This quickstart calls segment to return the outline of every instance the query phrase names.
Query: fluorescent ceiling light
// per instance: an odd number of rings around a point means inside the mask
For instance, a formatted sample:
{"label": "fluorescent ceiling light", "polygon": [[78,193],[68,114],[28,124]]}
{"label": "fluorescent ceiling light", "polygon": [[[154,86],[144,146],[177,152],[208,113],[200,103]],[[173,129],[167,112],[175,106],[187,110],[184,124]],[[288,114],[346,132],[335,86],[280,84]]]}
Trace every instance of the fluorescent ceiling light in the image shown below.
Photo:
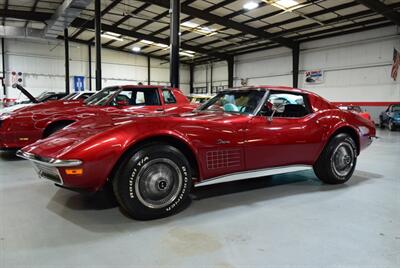
{"label": "fluorescent ceiling light", "polygon": [[132,48],[132,51],[136,52],[140,52],[141,51],[141,47],[136,47],[136,46]]}
{"label": "fluorescent ceiling light", "polygon": [[116,37],[121,37],[121,35],[116,33],[110,32],[105,32],[104,34]]}
{"label": "fluorescent ceiling light", "polygon": [[102,37],[118,41],[124,41],[124,39],[119,35],[114,34],[116,33],[107,32],[103,34],[101,34],[101,38]]}
{"label": "fluorescent ceiling light", "polygon": [[295,6],[299,4],[297,1],[293,0],[279,0],[274,3],[282,7],[286,8],[290,8]]}
{"label": "fluorescent ceiling light", "polygon": [[244,9],[248,10],[252,10],[258,7],[259,7],[259,3],[251,1],[246,3],[243,6]]}
{"label": "fluorescent ceiling light", "polygon": [[165,44],[160,43],[156,43],[153,45],[163,48],[167,48],[170,46]]}
{"label": "fluorescent ceiling light", "polygon": [[201,34],[209,36],[217,34],[215,30],[208,27],[202,27],[198,24],[190,21],[186,21],[186,22],[181,23],[181,26],[188,28],[193,31]]}
{"label": "fluorescent ceiling light", "polygon": [[194,57],[195,55],[191,53],[189,53],[186,51],[181,51],[179,54],[183,56]]}
{"label": "fluorescent ceiling light", "polygon": [[154,44],[154,42],[146,40],[141,40],[140,42],[145,44],[150,45]]}
{"label": "fluorescent ceiling light", "polygon": [[189,21],[184,21],[186,22],[181,23],[181,27],[182,26],[190,28],[195,28],[199,26],[199,24]]}

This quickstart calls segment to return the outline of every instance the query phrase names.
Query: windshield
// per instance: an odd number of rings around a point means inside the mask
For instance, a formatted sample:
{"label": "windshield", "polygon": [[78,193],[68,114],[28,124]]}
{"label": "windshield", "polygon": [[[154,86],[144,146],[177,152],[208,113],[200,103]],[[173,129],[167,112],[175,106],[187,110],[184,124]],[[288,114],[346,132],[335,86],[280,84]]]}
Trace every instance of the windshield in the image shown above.
{"label": "windshield", "polygon": [[201,111],[221,111],[229,113],[244,114],[253,114],[258,106],[259,106],[262,99],[266,92],[262,90],[238,90],[236,91],[230,91],[222,92],[207,102],[201,107],[198,109]]}
{"label": "windshield", "polygon": [[392,108],[392,112],[400,112],[400,105],[393,105]]}
{"label": "windshield", "polygon": [[158,88],[126,88],[114,87],[110,87],[104,89],[93,95],[85,100],[85,104],[102,106],[106,105],[115,106],[144,106],[161,105],[158,90]]}
{"label": "windshield", "polygon": [[46,100],[47,100],[47,99],[50,95],[54,95],[56,93],[52,92],[45,92],[41,93],[38,97],[35,98],[39,101],[37,102],[42,102]]}

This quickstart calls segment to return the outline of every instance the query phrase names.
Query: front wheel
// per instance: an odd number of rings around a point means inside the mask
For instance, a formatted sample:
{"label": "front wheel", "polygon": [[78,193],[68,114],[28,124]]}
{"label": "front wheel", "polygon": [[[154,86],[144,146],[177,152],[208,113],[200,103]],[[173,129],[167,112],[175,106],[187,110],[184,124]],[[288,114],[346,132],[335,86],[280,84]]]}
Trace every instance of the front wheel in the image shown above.
{"label": "front wheel", "polygon": [[314,165],[314,171],[319,179],[324,182],[330,184],[340,184],[344,183],[349,180],[353,173],[354,172],[357,160],[357,151],[355,142],[351,136],[344,133],[342,133],[337,135],[332,138],[324,149],[316,163]]}
{"label": "front wheel", "polygon": [[113,187],[116,198],[121,206],[132,218],[140,220],[147,220],[165,217],[172,215],[184,208],[185,204],[189,202],[189,195],[192,183],[191,170],[190,166],[186,158],[179,150],[172,146],[165,144],[154,144],[142,148],[132,153],[128,159],[121,166],[113,179]]}

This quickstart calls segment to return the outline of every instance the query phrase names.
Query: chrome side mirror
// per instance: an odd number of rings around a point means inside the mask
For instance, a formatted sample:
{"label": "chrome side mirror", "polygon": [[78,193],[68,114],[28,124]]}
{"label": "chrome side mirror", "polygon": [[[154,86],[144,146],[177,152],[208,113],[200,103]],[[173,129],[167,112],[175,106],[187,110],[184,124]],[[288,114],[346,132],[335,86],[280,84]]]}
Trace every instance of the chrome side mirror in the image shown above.
{"label": "chrome side mirror", "polygon": [[276,112],[277,113],[283,113],[285,110],[285,104],[283,103],[273,103],[271,108],[272,112],[271,116],[269,117],[269,121],[271,122]]}

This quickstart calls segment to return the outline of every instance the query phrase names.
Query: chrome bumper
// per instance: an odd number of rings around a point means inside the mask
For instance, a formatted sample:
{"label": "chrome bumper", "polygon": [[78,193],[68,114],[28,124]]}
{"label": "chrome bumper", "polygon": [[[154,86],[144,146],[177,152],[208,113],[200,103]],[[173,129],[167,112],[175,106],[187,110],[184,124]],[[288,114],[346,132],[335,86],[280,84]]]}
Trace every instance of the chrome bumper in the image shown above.
{"label": "chrome bumper", "polygon": [[83,162],[80,160],[62,160],[50,158],[43,158],[39,156],[19,150],[16,155],[19,157],[29,160],[35,163],[37,163],[48,166],[55,167],[72,167],[81,165]]}
{"label": "chrome bumper", "polygon": [[62,185],[64,184],[63,179],[57,167],[70,167],[82,165],[82,161],[78,160],[62,160],[54,159],[42,158],[33,154],[24,152],[20,150],[17,152],[17,156],[28,160],[32,162],[34,168],[38,174],[40,178],[48,179],[58,184]]}

